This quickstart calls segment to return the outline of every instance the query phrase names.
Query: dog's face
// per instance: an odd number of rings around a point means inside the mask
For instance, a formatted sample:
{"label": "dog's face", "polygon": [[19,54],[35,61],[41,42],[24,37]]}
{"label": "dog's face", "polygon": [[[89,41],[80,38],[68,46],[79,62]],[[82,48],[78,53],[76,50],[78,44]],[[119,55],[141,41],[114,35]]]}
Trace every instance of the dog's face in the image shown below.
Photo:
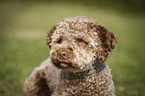
{"label": "dog's face", "polygon": [[113,48],[114,48],[117,41],[113,33],[109,32],[105,27],[98,25],[96,21],[89,18],[88,17],[80,16],[81,17],[77,17],[67,18],[56,26],[49,31],[47,35],[47,43],[51,48],[50,54],[51,60],[55,66],[61,69],[73,72],[79,72],[87,70],[93,67],[92,66],[92,65],[97,58],[98,58],[100,62],[104,62],[107,57],[111,52]]}

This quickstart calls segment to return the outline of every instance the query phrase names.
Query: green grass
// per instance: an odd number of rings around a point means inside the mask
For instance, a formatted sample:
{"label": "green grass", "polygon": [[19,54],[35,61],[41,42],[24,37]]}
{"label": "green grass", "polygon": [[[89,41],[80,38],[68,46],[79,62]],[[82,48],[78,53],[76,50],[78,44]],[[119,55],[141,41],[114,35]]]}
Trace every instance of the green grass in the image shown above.
{"label": "green grass", "polygon": [[1,67],[0,72],[0,96],[23,96],[22,88],[24,81],[30,74],[35,67],[40,65],[41,62],[46,59],[49,55],[49,49],[46,44],[46,34],[47,30],[51,28],[54,25],[59,22],[66,17],[69,17],[82,15],[89,16],[93,18],[98,20],[99,23],[106,26],[110,30],[114,32],[118,37],[119,41],[113,53],[109,59],[108,57],[108,64],[112,70],[113,79],[115,84],[117,96],[145,96],[145,69],[144,71],[145,65],[145,51],[144,53],[145,46],[144,41],[145,43],[144,35],[145,37],[145,15],[141,15],[126,13],[121,13],[113,10],[97,7],[92,7],[80,5],[56,3],[35,3],[3,2],[0,3],[0,63]]}

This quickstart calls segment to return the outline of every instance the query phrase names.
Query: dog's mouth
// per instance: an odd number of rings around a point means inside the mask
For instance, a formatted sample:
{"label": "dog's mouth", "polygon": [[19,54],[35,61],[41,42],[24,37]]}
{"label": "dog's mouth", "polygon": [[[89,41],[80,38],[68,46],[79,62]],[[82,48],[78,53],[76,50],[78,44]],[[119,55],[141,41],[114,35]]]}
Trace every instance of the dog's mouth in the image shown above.
{"label": "dog's mouth", "polygon": [[57,62],[59,63],[55,64],[55,66],[62,69],[70,67],[72,67],[72,63],[61,62]]}
{"label": "dog's mouth", "polygon": [[59,64],[61,67],[68,67],[68,63],[63,63],[63,62]]}
{"label": "dog's mouth", "polygon": [[59,59],[60,58],[51,58],[53,63],[56,67],[61,69],[70,68],[74,68],[73,64],[69,61],[67,59],[67,62],[64,61]]}
{"label": "dog's mouth", "polygon": [[59,56],[54,55],[56,56],[52,56],[51,59],[53,63],[56,67],[61,69],[68,68],[75,68],[75,66],[73,66],[73,62],[72,64],[71,59],[66,60],[58,57]]}
{"label": "dog's mouth", "polygon": [[51,59],[52,61],[55,66],[59,68],[64,68],[73,67],[72,59],[73,55],[72,57],[73,54],[72,50],[68,49],[60,49],[58,50],[53,53],[52,52]]}

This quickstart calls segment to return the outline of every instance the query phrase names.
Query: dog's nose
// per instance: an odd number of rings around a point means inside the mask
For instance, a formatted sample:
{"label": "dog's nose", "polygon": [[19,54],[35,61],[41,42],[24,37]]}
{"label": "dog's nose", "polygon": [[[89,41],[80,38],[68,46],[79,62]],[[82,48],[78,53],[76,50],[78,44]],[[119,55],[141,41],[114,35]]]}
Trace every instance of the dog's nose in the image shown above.
{"label": "dog's nose", "polygon": [[73,49],[72,48],[69,48],[65,49],[60,49],[55,52],[54,53],[51,57],[52,61],[56,67],[60,68],[64,67],[65,68],[69,66],[70,67],[74,66],[73,65],[72,63],[73,53]]}
{"label": "dog's nose", "polygon": [[66,50],[59,50],[58,53],[58,58],[62,60],[66,60],[70,58],[71,54],[71,52],[70,51],[65,49]]}

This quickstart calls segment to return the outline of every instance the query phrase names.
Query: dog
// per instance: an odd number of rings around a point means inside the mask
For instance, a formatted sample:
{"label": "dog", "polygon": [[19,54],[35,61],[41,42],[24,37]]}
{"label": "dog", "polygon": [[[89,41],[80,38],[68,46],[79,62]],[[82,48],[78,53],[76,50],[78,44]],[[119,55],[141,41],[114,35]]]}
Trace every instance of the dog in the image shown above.
{"label": "dog", "polygon": [[109,67],[108,66],[105,61],[107,57],[111,54],[113,49],[115,48],[116,44],[118,41],[115,35],[105,27],[99,24],[95,20],[85,16],[78,16],[74,17],[66,18],[55,26],[50,30],[48,31],[47,36],[47,44],[51,50],[50,51],[50,57],[42,63],[39,67],[35,68],[31,75],[28,77],[24,84],[24,88],[23,89],[26,96],[115,96],[115,90],[114,85],[110,71]]}

